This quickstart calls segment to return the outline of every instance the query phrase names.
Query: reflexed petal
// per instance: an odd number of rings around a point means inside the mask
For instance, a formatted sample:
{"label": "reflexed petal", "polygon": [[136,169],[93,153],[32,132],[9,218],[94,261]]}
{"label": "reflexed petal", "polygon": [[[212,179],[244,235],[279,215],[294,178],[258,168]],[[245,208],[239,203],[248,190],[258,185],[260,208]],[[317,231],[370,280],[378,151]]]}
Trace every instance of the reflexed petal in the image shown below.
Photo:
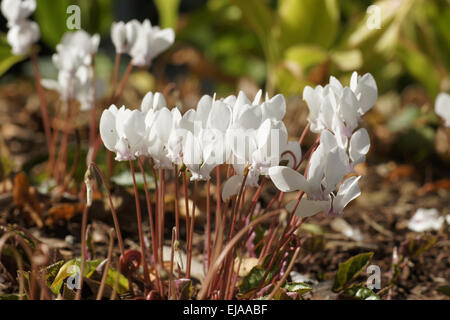
{"label": "reflexed petal", "polygon": [[124,133],[132,149],[136,148],[138,144],[142,141],[145,133],[145,119],[143,114],[138,110],[133,110],[125,120],[124,118]]}
{"label": "reflexed petal", "polygon": [[333,214],[342,214],[343,210],[347,205],[351,201],[356,198],[361,194],[361,191],[358,184],[360,177],[351,177],[346,180],[342,183],[336,196],[333,200],[332,210]]}
{"label": "reflexed petal", "polygon": [[286,111],[286,102],[283,95],[279,94],[278,94],[271,99],[263,103],[262,108],[262,115],[263,119],[273,118],[280,121],[284,118]]}
{"label": "reflexed petal", "polygon": [[321,191],[321,184],[325,167],[325,159],[326,161],[325,155],[326,151],[323,146],[319,145],[319,146],[316,150],[311,157],[308,169],[307,180],[311,188],[317,191]]}
{"label": "reflexed petal", "polygon": [[254,105],[259,105],[260,103],[261,98],[262,94],[262,90],[260,89],[255,96],[255,97],[252,103]]}
{"label": "reflexed petal", "polygon": [[202,128],[206,127],[207,121],[212,108],[213,101],[212,97],[208,95],[203,95],[205,96],[202,96],[197,105],[196,111],[197,117],[196,121],[201,121],[202,123]]}
{"label": "reflexed petal", "polygon": [[172,45],[175,39],[175,34],[173,29],[169,28],[158,31],[156,34],[152,44],[152,51],[151,58],[153,58],[160,54],[160,53],[164,51]]}
{"label": "reflexed petal", "polygon": [[155,117],[155,120],[154,127],[159,137],[163,142],[167,142],[169,138],[172,127],[172,114],[169,109],[165,108],[162,108],[164,109],[159,110]]}
{"label": "reflexed petal", "polygon": [[309,191],[309,185],[304,176],[298,172],[288,167],[282,166],[274,166],[269,169],[269,175],[275,185],[280,191],[284,192],[288,192],[300,190],[307,192]]}
{"label": "reflexed petal", "polygon": [[339,153],[339,148],[335,148],[328,152],[327,161],[325,169],[325,189],[326,187],[325,193],[329,193],[335,189],[337,183],[343,178],[347,171],[346,163],[343,162]]}
{"label": "reflexed petal", "polygon": [[358,125],[358,121],[359,117],[357,108],[358,106],[358,100],[353,92],[350,88],[346,87],[343,91],[343,95],[341,99],[340,111],[342,115],[343,119],[348,127],[353,131]]}
{"label": "reflexed petal", "polygon": [[[301,199],[301,200],[297,207],[295,211],[295,215],[302,218],[309,217],[321,212],[328,213],[330,209],[331,204],[331,200],[317,200]],[[286,205],[286,209],[290,212],[292,212],[297,204],[297,200],[293,200]]]}
{"label": "reflexed petal", "polygon": [[360,77],[359,76],[357,87],[355,93],[357,96],[360,94],[359,98],[360,114],[364,114],[372,108],[376,101],[378,97],[378,91],[376,83],[372,75],[367,73]]}
{"label": "reflexed petal", "polygon": [[111,108],[103,111],[100,121],[99,129],[101,138],[106,148],[111,151],[115,152],[115,146],[118,139],[118,135],[116,129],[116,119],[114,113],[110,111]]}
{"label": "reflexed petal", "polygon": [[224,184],[222,188],[222,199],[225,203],[230,197],[238,194],[242,185],[242,184],[244,177],[241,175],[236,175],[231,177],[224,183]]}
{"label": "reflexed petal", "polygon": [[208,123],[208,127],[216,129],[224,133],[229,126],[231,118],[231,111],[229,107],[224,103],[220,101],[219,101],[214,102],[214,103],[210,113],[209,114]]}
{"label": "reflexed petal", "polygon": [[370,138],[366,129],[362,128],[355,132],[352,136],[350,140],[350,144],[349,151],[350,157],[353,162],[358,163],[364,160],[365,156],[368,152],[370,148]]}
{"label": "reflexed petal", "polygon": [[291,168],[296,169],[300,162],[301,161],[302,153],[300,145],[296,141],[292,141],[288,143],[287,143],[281,153],[281,161],[286,160],[289,162],[285,165]]}

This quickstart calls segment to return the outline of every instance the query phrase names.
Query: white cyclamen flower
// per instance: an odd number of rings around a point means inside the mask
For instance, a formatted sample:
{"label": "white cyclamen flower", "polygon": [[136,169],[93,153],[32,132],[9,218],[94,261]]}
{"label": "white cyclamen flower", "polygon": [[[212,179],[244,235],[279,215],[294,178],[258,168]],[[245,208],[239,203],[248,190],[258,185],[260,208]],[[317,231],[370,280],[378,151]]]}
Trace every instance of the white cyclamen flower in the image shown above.
{"label": "white cyclamen flower", "polygon": [[139,27],[137,38],[129,53],[131,55],[133,63],[136,66],[142,67],[149,66],[154,58],[173,44],[175,37],[173,29],[167,28],[162,30],[157,26],[153,27],[147,18]]}
{"label": "white cyclamen flower", "polygon": [[450,95],[446,93],[441,93],[437,96],[435,106],[435,112],[444,120],[445,124],[445,126],[450,127]]}
{"label": "white cyclamen flower", "polygon": [[369,74],[361,76],[354,72],[351,78],[350,87],[344,87],[335,77],[331,76],[329,84],[324,87],[318,86],[314,89],[308,86],[304,87],[303,98],[307,103],[310,113],[308,120],[311,124],[311,131],[318,133],[326,129],[330,130],[340,137],[340,144],[345,146],[347,141],[346,138],[351,136],[352,132],[357,128],[360,117],[373,107],[376,101],[378,95],[377,88],[374,78]]}
{"label": "white cyclamen flower", "polygon": [[409,229],[415,232],[421,232],[433,230],[439,230],[443,224],[444,220],[444,217],[440,215],[437,209],[429,209],[419,208],[415,213],[411,219],[408,224]]}
{"label": "white cyclamen flower", "polygon": [[74,32],[66,32],[61,41],[56,47],[57,51],[52,57],[54,65],[60,70],[65,70],[70,72],[74,72],[82,65],[91,65],[92,57],[97,52],[100,42],[100,38],[98,34],[91,36],[84,30],[79,30]]}
{"label": "white cyclamen flower", "polygon": [[9,30],[7,34],[7,42],[11,45],[13,54],[16,55],[24,55],[28,53],[30,47],[39,40],[40,34],[39,28],[38,24],[32,21],[24,20],[12,26]]}
{"label": "white cyclamen flower", "polygon": [[[319,212],[323,212],[327,214],[334,215],[342,214],[343,210],[348,203],[360,195],[360,190],[358,186],[358,181],[360,177],[351,177],[344,181],[340,186],[336,195],[333,192],[338,184],[347,173],[348,159],[346,153],[340,148],[336,146],[336,142],[331,141],[336,138],[327,131],[323,131],[321,138],[321,143],[312,156],[308,168],[308,174],[306,178],[296,171],[288,167],[280,166],[276,166],[269,169],[269,175],[277,188],[283,192],[290,192],[300,190],[304,191],[308,197],[307,199],[302,199],[295,212],[296,216],[305,217],[311,216]],[[296,199],[287,205],[287,210],[293,210],[297,204]]]}
{"label": "white cyclamen flower", "polygon": [[8,26],[11,27],[16,24],[26,19],[35,11],[36,7],[36,0],[2,0],[1,5],[1,11],[8,21]]}
{"label": "white cyclamen flower", "polygon": [[116,23],[113,23],[111,29],[111,38],[116,50],[116,53],[120,54],[125,53],[129,53],[134,44],[135,44],[140,26],[140,23],[136,20],[132,20],[126,23],[121,21]]}
{"label": "white cyclamen flower", "polygon": [[115,105],[111,105],[109,108],[103,111],[100,121],[100,134],[105,147],[116,154],[116,160],[119,161],[135,160],[137,156],[141,155],[146,146],[145,133],[146,135],[145,120],[143,114],[138,110],[133,110],[127,109],[123,105],[119,110]]}

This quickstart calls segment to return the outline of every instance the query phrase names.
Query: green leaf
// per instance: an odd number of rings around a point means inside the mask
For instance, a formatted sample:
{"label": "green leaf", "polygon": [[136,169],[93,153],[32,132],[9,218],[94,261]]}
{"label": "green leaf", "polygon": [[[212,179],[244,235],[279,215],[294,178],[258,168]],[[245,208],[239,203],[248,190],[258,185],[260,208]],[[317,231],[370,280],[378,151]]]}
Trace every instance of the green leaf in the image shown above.
{"label": "green leaf", "polygon": [[446,295],[449,297],[450,297],[450,285],[444,285],[446,286],[442,286],[437,289],[437,291]]}
{"label": "green leaf", "polygon": [[0,300],[20,300],[21,297],[23,299],[21,300],[26,300],[27,298],[26,294],[21,294],[23,295],[17,294],[3,294],[1,295],[0,296]]}
{"label": "green leaf", "polygon": [[301,296],[306,293],[311,291],[312,289],[312,287],[307,284],[300,282],[290,282],[292,283],[287,283],[282,287],[285,289],[290,292],[295,292],[299,294],[299,296]]}
{"label": "green leaf", "polygon": [[70,4],[70,0],[38,0],[36,9],[35,14],[35,18],[39,25],[42,40],[48,45],[53,48],[59,43],[63,35],[67,31],[66,20],[69,16],[67,13],[67,8]]}
{"label": "green leaf", "polygon": [[[71,259],[64,264],[59,270],[53,282],[50,287],[53,293],[58,294],[60,290],[64,280],[69,277],[76,275],[77,271],[81,269],[81,259]],[[85,277],[89,278],[91,274],[95,271],[95,269],[103,260],[92,260],[85,262],[84,275]]]}
{"label": "green leaf", "polygon": [[181,0],[155,0],[154,2],[158,10],[159,15],[160,19],[160,24],[162,28],[174,28],[175,30],[178,16],[178,8]]}
{"label": "green leaf", "polygon": [[365,300],[380,300],[380,297],[373,292],[372,290],[361,285],[355,285],[345,290],[344,295],[347,295],[358,299]]}
{"label": "green leaf", "polygon": [[10,46],[7,41],[6,36],[4,33],[0,33],[0,76],[4,74],[7,71],[15,64],[25,59],[26,56],[21,56],[23,55],[17,56],[12,54],[12,50]]}
{"label": "green leaf", "polygon": [[[117,290],[118,294],[122,294],[126,293],[129,289],[129,284],[128,280],[124,275],[120,273],[119,278]],[[113,269],[109,269],[108,272],[107,281],[106,279],[106,284],[112,288],[114,288],[115,283],[118,271]]]}
{"label": "green leaf", "polygon": [[335,281],[333,287],[333,291],[337,292],[343,289],[346,285],[348,283],[355,278],[366,268],[374,254],[372,251],[367,253],[362,253],[350,258],[346,262],[339,264],[339,267],[335,277]]}
{"label": "green leaf", "polygon": [[61,260],[45,268],[46,274],[46,281],[48,286],[52,286],[51,285],[55,279],[59,271],[64,264],[64,262],[65,261]]}

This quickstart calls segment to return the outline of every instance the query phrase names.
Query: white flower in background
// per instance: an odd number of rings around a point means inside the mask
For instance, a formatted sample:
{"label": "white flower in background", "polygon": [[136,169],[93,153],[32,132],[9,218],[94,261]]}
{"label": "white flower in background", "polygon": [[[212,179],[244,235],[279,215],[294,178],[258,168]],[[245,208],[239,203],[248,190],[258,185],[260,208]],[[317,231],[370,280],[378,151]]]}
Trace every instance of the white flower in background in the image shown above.
{"label": "white flower in background", "polygon": [[15,55],[24,55],[28,53],[30,47],[39,40],[40,34],[40,30],[38,24],[27,19],[36,9],[36,0],[3,0],[1,3],[1,11],[8,21],[8,27],[10,28],[7,34],[7,40],[12,48],[12,53]]}
{"label": "white flower in background", "polygon": [[445,122],[445,126],[450,127],[450,95],[446,93],[441,93],[436,97],[435,110],[436,114],[438,114]]}
{"label": "white flower in background", "polygon": [[314,89],[308,86],[304,87],[303,98],[307,103],[310,113],[308,120],[311,124],[311,131],[318,133],[326,129],[330,130],[340,138],[338,141],[342,146],[346,146],[347,142],[347,138],[351,137],[353,131],[357,128],[360,117],[373,107],[376,101],[378,94],[377,87],[374,78],[369,74],[360,76],[355,72],[351,76],[350,87],[343,87],[341,83],[335,78],[331,76],[329,84],[324,87],[318,86]]}
{"label": "white flower in background", "polygon": [[1,7],[1,11],[8,21],[8,26],[11,27],[16,24],[26,19],[35,11],[36,7],[36,0],[2,0]]}
{"label": "white flower in background", "polygon": [[116,160],[119,161],[135,160],[137,155],[138,156],[145,152],[146,144],[146,136],[145,120],[143,114],[138,110],[133,110],[127,109],[123,105],[119,110],[115,105],[111,105],[109,108],[103,111],[100,121],[100,127],[99,127],[101,138],[106,148],[116,154]]}
{"label": "white flower in background", "polygon": [[150,22],[147,18],[139,27],[139,28],[136,40],[129,53],[135,66],[142,67],[149,66],[154,58],[173,44],[175,37],[173,29],[167,28],[162,30],[157,26],[152,27]]}
{"label": "white flower in background", "polygon": [[84,30],[80,30],[73,32],[66,32],[61,41],[56,47],[57,53],[54,54],[52,58],[54,65],[60,70],[65,70],[70,72],[74,72],[82,65],[90,65],[92,61],[92,57],[97,53],[100,41],[100,37],[97,33],[91,36]]}
{"label": "white flower in background", "polygon": [[40,34],[39,27],[37,23],[30,21],[25,20],[17,23],[12,26],[9,30],[7,34],[7,42],[11,45],[13,54],[16,55],[24,55],[28,53],[30,47],[39,40]]}
{"label": "white flower in background", "polygon": [[444,217],[440,215],[439,211],[433,208],[429,209],[419,208],[410,220],[408,224],[409,229],[415,232],[421,232],[433,230],[439,230],[442,226],[444,221]]}
{"label": "white flower in background", "polygon": [[116,23],[113,23],[111,29],[111,38],[116,50],[116,53],[120,54],[125,53],[129,53],[134,44],[135,44],[140,26],[140,23],[136,20],[132,20],[126,23],[121,21]]}

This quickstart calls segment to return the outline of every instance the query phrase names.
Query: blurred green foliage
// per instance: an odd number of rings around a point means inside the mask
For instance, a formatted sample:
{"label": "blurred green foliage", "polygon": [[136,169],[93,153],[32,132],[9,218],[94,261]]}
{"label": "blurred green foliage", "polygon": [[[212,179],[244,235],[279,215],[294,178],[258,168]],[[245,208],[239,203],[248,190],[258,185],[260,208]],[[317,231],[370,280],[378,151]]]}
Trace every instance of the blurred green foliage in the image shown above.
{"label": "blurred green foliage", "polygon": [[68,31],[66,22],[71,13],[67,13],[67,8],[71,5],[79,5],[81,12],[81,28],[92,34],[97,33],[104,35],[108,34],[113,20],[113,0],[37,0],[37,6],[35,14],[35,18],[40,27],[42,40],[49,46],[53,48],[59,43],[64,33]]}
{"label": "blurred green foliage", "polygon": [[[313,75],[319,71],[347,78],[352,70],[371,72],[376,77],[381,93],[396,86],[401,78],[409,78],[410,82],[417,81],[425,88],[430,98],[434,99],[438,92],[448,89],[450,60],[450,0],[384,0],[374,1],[300,0],[280,0],[276,1],[262,0],[209,0],[206,5],[189,16],[189,23],[181,31],[177,39],[190,41],[229,74],[235,76],[248,75],[261,84],[265,81],[268,89],[290,94],[299,94],[305,85],[320,82],[321,78]],[[368,19],[374,19],[375,12],[368,9],[371,4],[378,6],[380,15],[381,29],[368,28]]]}

